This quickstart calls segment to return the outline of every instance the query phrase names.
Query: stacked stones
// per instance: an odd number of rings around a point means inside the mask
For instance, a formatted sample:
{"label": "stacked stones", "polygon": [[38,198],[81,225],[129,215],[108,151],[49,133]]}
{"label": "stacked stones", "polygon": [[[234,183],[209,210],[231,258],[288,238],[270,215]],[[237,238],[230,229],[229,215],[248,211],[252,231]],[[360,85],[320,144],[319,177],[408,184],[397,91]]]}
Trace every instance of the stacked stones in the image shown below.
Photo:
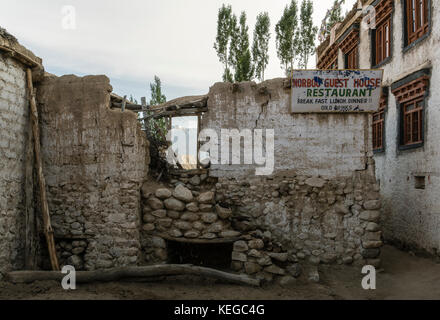
{"label": "stacked stones", "polygon": [[292,282],[301,275],[302,268],[297,262],[295,257],[287,252],[283,252],[279,246],[273,246],[267,236],[271,232],[265,232],[263,239],[245,235],[244,240],[240,240],[234,243],[232,257],[232,264],[231,268],[235,271],[240,273],[244,273],[266,281],[271,282],[277,277],[281,283],[287,284]]}
{"label": "stacked stones", "polygon": [[230,218],[233,211],[229,208],[224,208],[215,203],[215,192],[209,191],[200,193],[192,191],[182,184],[178,184],[173,191],[167,188],[159,188],[153,194],[143,193],[144,200],[143,213],[143,230],[148,233],[155,234],[162,234],[172,238],[202,239],[209,240],[220,238],[230,238],[239,236],[240,232],[231,230],[231,225]]}
{"label": "stacked stones", "polygon": [[234,208],[234,219],[246,222],[247,230],[254,228],[262,228],[271,231],[273,240],[280,242],[286,250],[299,260],[313,265],[337,263],[342,264],[354,264],[361,265],[368,264],[379,266],[380,262],[380,248],[383,244],[379,223],[381,206],[379,188],[373,176],[366,171],[355,173],[353,177],[332,179],[306,176],[254,178],[249,180],[238,180],[234,178],[219,178],[216,188],[217,199]]}
{"label": "stacked stones", "polygon": [[76,270],[84,270],[84,254],[86,250],[88,245],[87,241],[83,240],[78,240],[70,241],[64,240],[59,242],[56,246],[57,252],[60,252],[60,265],[69,265],[74,266]]}

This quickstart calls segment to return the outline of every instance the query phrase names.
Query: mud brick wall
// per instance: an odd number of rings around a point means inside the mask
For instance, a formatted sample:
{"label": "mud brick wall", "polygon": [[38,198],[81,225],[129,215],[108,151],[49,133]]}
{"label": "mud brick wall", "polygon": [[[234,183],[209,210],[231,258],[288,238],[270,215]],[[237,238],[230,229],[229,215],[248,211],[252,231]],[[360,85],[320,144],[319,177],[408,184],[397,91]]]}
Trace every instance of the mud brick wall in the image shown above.
{"label": "mud brick wall", "polygon": [[25,69],[21,64],[10,58],[0,55],[0,279],[2,273],[9,270],[23,268],[24,260],[24,250],[25,196],[24,186],[25,180],[25,167],[28,136],[30,132],[29,121],[29,109],[27,95]]}
{"label": "mud brick wall", "polygon": [[140,238],[139,234],[141,217],[140,206],[140,190],[148,172],[149,157],[148,150],[148,143],[133,112],[109,109],[111,89],[107,76],[89,76],[85,77],[67,76],[59,77],[47,76],[38,88],[38,105],[41,116],[41,126],[44,166],[44,172],[47,180],[49,205],[61,264],[71,264],[81,269],[90,270],[137,264],[140,253]]}

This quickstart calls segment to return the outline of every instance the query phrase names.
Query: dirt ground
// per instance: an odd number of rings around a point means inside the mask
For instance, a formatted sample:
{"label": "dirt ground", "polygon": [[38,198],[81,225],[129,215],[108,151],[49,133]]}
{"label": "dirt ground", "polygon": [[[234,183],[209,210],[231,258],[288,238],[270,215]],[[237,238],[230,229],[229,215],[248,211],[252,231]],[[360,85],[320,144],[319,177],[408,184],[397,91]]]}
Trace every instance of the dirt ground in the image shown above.
{"label": "dirt ground", "polygon": [[183,277],[169,278],[165,281],[144,283],[136,282],[97,283],[93,284],[79,284],[76,291],[66,291],[62,289],[60,284],[55,282],[37,282],[26,285],[16,285],[0,281],[0,299],[35,299],[48,300],[55,299],[62,300],[66,299],[79,300],[125,299],[144,300],[160,299],[209,300],[272,300],[323,299],[327,300],[344,299],[440,299],[440,265],[429,259],[418,257],[386,245],[382,253],[383,265],[377,276],[377,289],[373,291],[366,291],[361,288],[362,273],[360,267],[333,266],[319,266],[321,280],[319,284],[309,283],[301,278],[297,282],[286,289],[275,284],[261,288],[256,288],[218,283],[216,281],[204,280],[197,278]]}

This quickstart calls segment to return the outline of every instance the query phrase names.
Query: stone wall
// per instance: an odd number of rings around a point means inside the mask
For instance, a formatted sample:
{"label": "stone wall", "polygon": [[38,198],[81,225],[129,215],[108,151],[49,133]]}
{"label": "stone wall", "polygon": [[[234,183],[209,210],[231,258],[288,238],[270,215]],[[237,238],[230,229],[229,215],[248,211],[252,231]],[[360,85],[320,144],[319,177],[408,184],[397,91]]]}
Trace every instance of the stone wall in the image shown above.
{"label": "stone wall", "polygon": [[46,76],[39,86],[37,100],[40,113],[44,168],[48,189],[48,200],[61,264],[71,264],[80,269],[90,270],[137,264],[140,256],[140,189],[147,176],[149,159],[148,142],[133,111],[110,110],[110,93],[112,89],[106,76],[89,76],[81,78],[74,76]]}
{"label": "stone wall", "polygon": [[30,132],[29,119],[29,109],[26,86],[26,78],[24,66],[12,58],[0,55],[0,275],[7,270],[24,268],[24,249],[25,199],[25,174],[26,152],[28,144],[28,136]]}
{"label": "stone wall", "polygon": [[372,158],[370,120],[369,114],[290,114],[290,90],[283,79],[276,79],[257,84],[251,82],[236,84],[217,83],[210,89],[208,104],[208,112],[203,116],[202,129],[213,129],[220,135],[220,129],[275,129],[275,163],[273,175],[267,176],[255,176],[255,165],[229,165],[221,164],[211,165],[209,176],[219,178],[215,188],[216,200],[233,209],[232,217],[234,230],[250,232],[269,232],[271,242],[278,243],[291,259],[309,262],[313,264],[326,263],[367,263],[378,265],[382,236],[379,224],[381,206],[379,188],[376,183],[374,162]]}

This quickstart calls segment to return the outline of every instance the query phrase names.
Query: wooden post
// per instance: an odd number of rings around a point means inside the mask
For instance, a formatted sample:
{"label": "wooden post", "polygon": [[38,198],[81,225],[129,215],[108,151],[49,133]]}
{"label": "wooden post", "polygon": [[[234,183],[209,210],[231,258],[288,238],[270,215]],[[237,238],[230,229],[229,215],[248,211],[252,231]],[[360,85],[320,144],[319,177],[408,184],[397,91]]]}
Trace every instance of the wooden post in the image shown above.
{"label": "wooden post", "polygon": [[125,106],[126,108],[127,99],[126,101],[127,96],[125,95],[122,102],[122,107],[121,108],[123,113],[125,110]]}
{"label": "wooden post", "polygon": [[32,79],[32,72],[29,67],[27,70],[27,82],[29,94],[30,106],[30,114],[32,121],[32,128],[34,140],[35,157],[39,184],[40,199],[42,208],[42,215],[44,226],[44,231],[47,243],[52,268],[55,272],[60,270],[56,253],[54,237],[50,216],[47,199],[45,178],[43,173],[43,169],[40,146],[40,138],[38,114],[35,97]]}
{"label": "wooden post", "polygon": [[26,216],[25,223],[26,232],[25,237],[25,266],[26,270],[35,270],[37,264],[36,259],[37,233],[37,229],[35,217],[33,186],[34,188],[33,179],[33,169],[34,165],[33,161],[34,157],[33,149],[32,122],[30,114],[29,119],[29,127],[27,143],[26,147],[25,178],[25,212]]}

